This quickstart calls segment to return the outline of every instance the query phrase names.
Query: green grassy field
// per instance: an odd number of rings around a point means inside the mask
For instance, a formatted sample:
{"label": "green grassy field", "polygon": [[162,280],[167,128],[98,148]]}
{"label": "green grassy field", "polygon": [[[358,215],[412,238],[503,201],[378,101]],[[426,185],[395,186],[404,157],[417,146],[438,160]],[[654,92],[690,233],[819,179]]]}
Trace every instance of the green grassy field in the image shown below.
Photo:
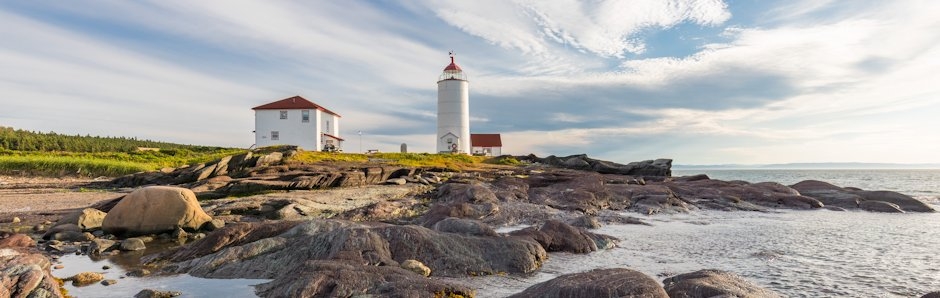
{"label": "green grassy field", "polygon": [[0,174],[13,175],[52,176],[88,176],[92,177],[103,176],[114,177],[137,172],[156,170],[167,167],[175,167],[215,160],[228,155],[238,154],[246,151],[241,149],[219,149],[195,152],[184,149],[172,149],[159,151],[113,152],[49,152],[0,150]]}
{"label": "green grassy field", "polygon": [[412,167],[434,167],[458,170],[478,167],[486,162],[490,158],[486,157],[465,155],[461,154],[440,154],[418,153],[382,153],[366,154],[344,153],[311,152],[303,152],[291,158],[291,162],[313,163],[324,162],[343,162],[360,163],[373,162]]}

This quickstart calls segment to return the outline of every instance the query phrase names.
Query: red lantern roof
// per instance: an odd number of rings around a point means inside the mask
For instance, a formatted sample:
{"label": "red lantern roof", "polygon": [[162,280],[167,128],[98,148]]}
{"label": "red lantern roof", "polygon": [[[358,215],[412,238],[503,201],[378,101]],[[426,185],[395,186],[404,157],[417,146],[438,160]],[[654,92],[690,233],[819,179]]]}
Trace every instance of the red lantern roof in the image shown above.
{"label": "red lantern roof", "polygon": [[451,63],[447,66],[445,67],[444,71],[462,71],[462,70],[454,61],[454,57],[452,56],[449,58],[451,59]]}

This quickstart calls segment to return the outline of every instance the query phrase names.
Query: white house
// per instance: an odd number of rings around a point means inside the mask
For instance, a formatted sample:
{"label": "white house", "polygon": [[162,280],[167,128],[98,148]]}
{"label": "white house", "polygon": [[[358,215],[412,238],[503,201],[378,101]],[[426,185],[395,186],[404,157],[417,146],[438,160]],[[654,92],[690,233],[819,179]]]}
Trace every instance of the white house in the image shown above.
{"label": "white house", "polygon": [[255,107],[255,146],[260,147],[278,145],[296,145],[306,150],[319,151],[324,151],[340,150],[343,140],[339,135],[339,120],[341,116],[300,96],[295,96]]}
{"label": "white house", "polygon": [[473,155],[496,156],[502,155],[501,148],[502,146],[500,134],[471,134],[470,136]]}

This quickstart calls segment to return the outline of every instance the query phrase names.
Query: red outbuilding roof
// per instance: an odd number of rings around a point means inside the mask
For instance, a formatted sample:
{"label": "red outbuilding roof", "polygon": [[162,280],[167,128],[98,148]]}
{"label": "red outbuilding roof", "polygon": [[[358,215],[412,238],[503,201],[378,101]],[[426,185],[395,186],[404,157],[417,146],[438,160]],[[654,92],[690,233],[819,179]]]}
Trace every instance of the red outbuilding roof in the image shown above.
{"label": "red outbuilding roof", "polygon": [[324,133],[321,134],[327,137],[335,139],[341,141],[345,141],[344,139],[330,134]]}
{"label": "red outbuilding roof", "polygon": [[471,144],[472,147],[502,147],[500,134],[470,134]]}
{"label": "red outbuilding roof", "polygon": [[316,109],[326,113],[340,117],[342,117],[335,113],[300,96],[294,96],[285,99],[254,107],[253,110],[278,110],[301,109]]}

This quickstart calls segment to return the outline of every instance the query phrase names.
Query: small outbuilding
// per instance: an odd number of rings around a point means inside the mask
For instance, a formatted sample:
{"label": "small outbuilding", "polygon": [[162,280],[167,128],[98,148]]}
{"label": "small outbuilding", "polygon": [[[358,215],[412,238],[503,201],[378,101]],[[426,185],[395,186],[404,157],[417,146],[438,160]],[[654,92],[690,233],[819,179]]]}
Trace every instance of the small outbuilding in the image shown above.
{"label": "small outbuilding", "polygon": [[470,134],[471,144],[471,151],[473,155],[494,156],[498,156],[502,155],[501,148],[502,146],[500,134]]}
{"label": "small outbuilding", "polygon": [[269,103],[252,108],[255,112],[255,146],[260,147],[279,145],[296,145],[306,150],[317,151],[341,151],[343,139],[339,136],[339,125],[340,115],[300,96],[294,96],[288,98]]}

